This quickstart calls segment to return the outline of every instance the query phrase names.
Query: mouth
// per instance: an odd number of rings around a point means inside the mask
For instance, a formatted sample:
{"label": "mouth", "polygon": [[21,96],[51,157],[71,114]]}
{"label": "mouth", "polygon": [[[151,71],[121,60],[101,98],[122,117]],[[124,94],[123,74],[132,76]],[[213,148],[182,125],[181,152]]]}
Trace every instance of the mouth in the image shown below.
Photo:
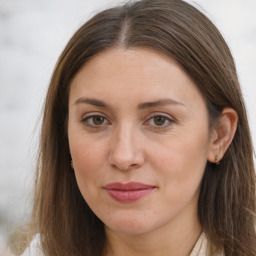
{"label": "mouth", "polygon": [[146,196],[154,190],[156,189],[156,186],[135,182],[132,182],[128,183],[112,183],[107,185],[103,187],[113,199],[119,202],[126,203],[133,202],[138,200]]}

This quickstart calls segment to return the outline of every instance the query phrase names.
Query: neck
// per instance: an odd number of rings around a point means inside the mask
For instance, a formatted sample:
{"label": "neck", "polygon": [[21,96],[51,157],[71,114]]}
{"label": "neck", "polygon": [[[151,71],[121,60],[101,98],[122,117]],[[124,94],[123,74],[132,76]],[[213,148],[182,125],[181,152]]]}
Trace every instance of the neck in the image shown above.
{"label": "neck", "polygon": [[146,255],[148,256],[155,255],[182,256],[186,256],[190,254],[193,248],[201,233],[201,227],[199,222],[195,215],[190,215],[186,219],[182,218],[179,220],[172,221],[166,225],[161,226],[154,230],[141,234],[126,234],[114,231],[106,228],[107,241],[106,254],[105,256],[131,256],[129,255],[138,256]]}

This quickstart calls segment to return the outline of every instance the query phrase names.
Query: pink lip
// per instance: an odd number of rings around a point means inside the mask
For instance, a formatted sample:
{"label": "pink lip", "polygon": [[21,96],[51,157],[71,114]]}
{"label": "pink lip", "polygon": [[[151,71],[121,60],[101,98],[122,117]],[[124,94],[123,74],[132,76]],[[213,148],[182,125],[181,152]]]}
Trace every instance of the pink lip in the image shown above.
{"label": "pink lip", "polygon": [[153,190],[157,187],[156,186],[135,182],[131,182],[126,184],[120,183],[112,183],[105,186],[104,187],[107,191],[111,197],[117,201],[125,203],[128,202],[132,202],[138,200],[147,195]]}

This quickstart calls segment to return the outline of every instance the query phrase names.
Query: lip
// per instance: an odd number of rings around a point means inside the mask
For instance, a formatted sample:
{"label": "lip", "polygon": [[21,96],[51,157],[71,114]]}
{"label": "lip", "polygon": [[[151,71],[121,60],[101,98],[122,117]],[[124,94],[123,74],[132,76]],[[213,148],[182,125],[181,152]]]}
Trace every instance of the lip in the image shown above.
{"label": "lip", "polygon": [[144,197],[153,191],[156,187],[157,186],[135,182],[131,182],[129,183],[111,183],[103,187],[108,193],[112,198],[119,202],[127,203],[136,201]]}

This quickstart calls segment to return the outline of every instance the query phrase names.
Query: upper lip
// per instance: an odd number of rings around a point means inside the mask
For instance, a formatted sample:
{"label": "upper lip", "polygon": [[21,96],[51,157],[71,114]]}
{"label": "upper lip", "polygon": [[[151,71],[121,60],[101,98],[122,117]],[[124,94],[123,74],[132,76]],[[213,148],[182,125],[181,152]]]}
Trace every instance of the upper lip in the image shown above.
{"label": "upper lip", "polygon": [[104,186],[105,189],[112,190],[121,190],[125,191],[136,190],[141,190],[145,189],[154,188],[157,186],[145,184],[137,182],[133,182],[125,183],[117,182],[115,183],[111,183]]}

